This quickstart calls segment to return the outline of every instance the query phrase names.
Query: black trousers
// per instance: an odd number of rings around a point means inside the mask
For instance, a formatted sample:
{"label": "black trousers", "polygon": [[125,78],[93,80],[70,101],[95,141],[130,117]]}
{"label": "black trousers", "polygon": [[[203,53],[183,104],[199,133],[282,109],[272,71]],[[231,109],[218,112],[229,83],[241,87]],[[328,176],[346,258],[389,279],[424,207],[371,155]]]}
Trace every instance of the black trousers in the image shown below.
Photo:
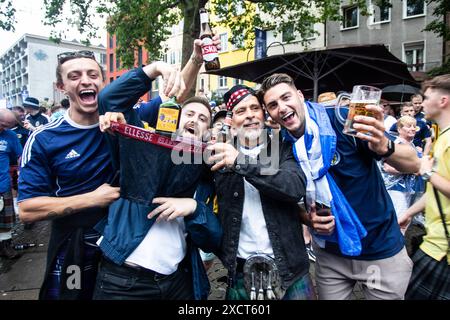
{"label": "black trousers", "polygon": [[136,267],[132,267],[125,265],[119,266],[103,258],[100,264],[93,300],[193,300],[193,290],[191,271],[180,264],[177,271],[169,275],[164,275],[144,268]]}

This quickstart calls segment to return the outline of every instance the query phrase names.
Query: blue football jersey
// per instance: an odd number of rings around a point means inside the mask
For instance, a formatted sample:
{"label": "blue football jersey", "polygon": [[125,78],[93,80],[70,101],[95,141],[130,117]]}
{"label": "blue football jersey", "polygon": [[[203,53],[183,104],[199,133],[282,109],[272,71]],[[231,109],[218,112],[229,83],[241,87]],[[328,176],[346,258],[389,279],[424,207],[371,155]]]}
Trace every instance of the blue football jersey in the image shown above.
{"label": "blue football jersey", "polygon": [[0,133],[0,194],[10,190],[10,176],[9,174],[10,158],[18,158],[22,152],[22,147],[20,144],[19,140],[14,132],[10,130],[2,130]]}
{"label": "blue football jersey", "polygon": [[111,158],[104,134],[100,132],[98,125],[83,126],[75,123],[66,112],[65,116],[36,130],[30,137],[25,146],[21,163],[21,173],[19,179],[19,201],[40,196],[54,196],[63,197],[86,193],[94,190],[102,184],[110,181],[112,174]]}

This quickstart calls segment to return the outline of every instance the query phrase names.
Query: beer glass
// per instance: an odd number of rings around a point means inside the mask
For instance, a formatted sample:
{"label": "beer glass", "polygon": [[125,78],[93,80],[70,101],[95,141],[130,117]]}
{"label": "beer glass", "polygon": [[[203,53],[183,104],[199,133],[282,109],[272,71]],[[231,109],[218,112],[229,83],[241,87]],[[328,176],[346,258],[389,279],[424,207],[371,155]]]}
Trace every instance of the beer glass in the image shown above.
{"label": "beer glass", "polygon": [[[353,86],[353,90],[350,99],[350,103],[347,118],[344,123],[343,133],[354,136],[359,132],[368,133],[364,131],[357,131],[354,127],[354,117],[358,115],[374,117],[373,113],[365,108],[366,105],[377,105],[379,104],[382,92],[381,89],[374,87],[362,85]],[[339,110],[336,111],[340,119],[341,118]],[[336,109],[340,109],[338,105]]]}

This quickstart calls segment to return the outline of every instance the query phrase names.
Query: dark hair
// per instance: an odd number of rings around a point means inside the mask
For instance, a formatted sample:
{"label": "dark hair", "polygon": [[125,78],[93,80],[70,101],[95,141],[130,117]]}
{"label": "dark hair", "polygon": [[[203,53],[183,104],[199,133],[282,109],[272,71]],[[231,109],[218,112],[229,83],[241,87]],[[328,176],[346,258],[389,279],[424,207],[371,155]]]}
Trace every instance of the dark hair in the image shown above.
{"label": "dark hair", "polygon": [[443,91],[447,94],[450,94],[450,74],[446,74],[444,75],[438,76],[426,81],[422,84],[422,92],[424,92],[428,89],[434,89]]}
{"label": "dark hair", "polygon": [[258,99],[260,100],[261,104],[264,104],[264,96],[267,91],[278,84],[285,83],[290,86],[297,90],[293,78],[287,74],[283,73],[276,73],[264,79],[260,88],[258,91]]}
{"label": "dark hair", "polygon": [[67,98],[63,98],[65,99],[62,99],[60,103],[62,108],[67,109],[70,107],[70,103],[68,99]]}
{"label": "dark hair", "polygon": [[400,109],[403,110],[403,108],[408,107],[413,107],[413,103],[410,101],[406,101],[408,102],[405,102],[402,104]]}
{"label": "dark hair", "polygon": [[13,106],[11,109],[11,111],[23,112],[24,114],[25,110],[24,107],[20,106]]}
{"label": "dark hair", "polygon": [[[94,55],[90,56],[79,54],[77,53],[84,52],[86,51],[78,51],[80,52],[75,52],[71,55],[64,56],[63,58],[60,57],[61,53],[58,57],[58,64],[56,70],[56,82],[57,86],[61,86],[63,84],[62,75],[62,71],[61,69],[63,64],[68,61],[76,59],[87,58],[92,60],[96,62],[100,70],[101,76],[102,76],[102,80],[105,81],[106,77],[106,75],[105,71],[97,60],[96,60]],[[63,54],[67,54],[68,53],[63,53]]]}
{"label": "dark hair", "polygon": [[200,96],[194,96],[184,101],[181,106],[182,108],[188,104],[193,103],[199,103],[203,105],[208,109],[210,116],[211,119],[212,117],[212,113],[210,105],[208,99],[204,97]]}

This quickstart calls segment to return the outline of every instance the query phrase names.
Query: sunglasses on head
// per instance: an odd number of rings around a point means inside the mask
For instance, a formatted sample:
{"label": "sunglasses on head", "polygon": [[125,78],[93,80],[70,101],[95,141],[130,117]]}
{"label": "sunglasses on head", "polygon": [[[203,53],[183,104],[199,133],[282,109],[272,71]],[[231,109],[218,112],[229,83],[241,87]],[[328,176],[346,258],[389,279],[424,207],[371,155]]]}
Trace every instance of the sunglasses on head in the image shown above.
{"label": "sunglasses on head", "polygon": [[94,52],[86,50],[82,50],[80,51],[76,51],[64,52],[57,55],[59,65],[60,64],[62,64],[67,61],[72,59],[79,58],[89,58],[95,60],[95,57]]}

